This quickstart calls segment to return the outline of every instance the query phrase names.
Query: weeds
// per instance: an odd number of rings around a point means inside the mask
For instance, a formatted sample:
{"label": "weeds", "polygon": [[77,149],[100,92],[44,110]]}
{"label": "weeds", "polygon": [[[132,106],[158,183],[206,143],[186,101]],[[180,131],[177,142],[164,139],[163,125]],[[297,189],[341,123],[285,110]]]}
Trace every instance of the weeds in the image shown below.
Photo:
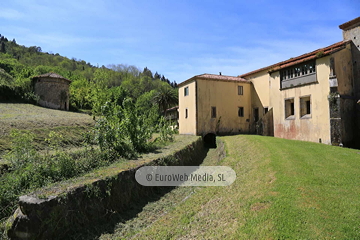
{"label": "weeds", "polygon": [[125,99],[120,106],[114,102],[107,102],[101,109],[102,117],[99,118],[95,126],[95,139],[102,152],[110,151],[110,152],[114,151],[122,157],[130,158],[135,156],[139,153],[147,152],[151,149],[153,144],[150,140],[154,132],[159,128],[161,141],[166,141],[173,140],[173,136],[174,132],[171,130],[169,125],[163,117],[158,122],[156,113],[153,108],[146,112],[141,112],[135,105],[131,99]]}
{"label": "weeds", "polygon": [[5,154],[4,158],[10,162],[12,171],[4,174],[0,177],[0,207],[0,220],[10,215],[15,209],[17,199],[20,195],[51,183],[64,180],[75,177],[99,167],[108,165],[118,159],[116,154],[104,153],[94,149],[88,150],[88,149],[72,153],[65,152],[60,146],[62,140],[62,136],[54,132],[50,132],[49,136],[46,140],[51,148],[56,153],[42,155],[38,154],[31,143],[34,139],[34,135],[28,132],[22,133],[14,129],[11,134],[13,140],[12,142],[13,146],[11,151]]}
{"label": "weeds", "polygon": [[8,161],[11,165],[12,169],[18,169],[22,167],[28,163],[35,162],[38,157],[38,155],[36,151],[32,145],[32,143],[34,139],[34,134],[27,131],[23,133],[22,133],[18,130],[13,130],[10,135],[11,135],[12,141],[12,146],[13,146],[11,151],[4,155],[4,159]]}
{"label": "weeds", "polygon": [[[99,117],[94,130],[88,133],[83,135],[83,143],[84,149],[76,152],[66,152],[62,146],[65,141],[63,136],[60,132],[51,131],[45,139],[48,148],[52,150],[43,155],[37,152],[34,146],[35,134],[28,131],[13,130],[11,133],[12,143],[11,151],[4,155],[4,159],[10,163],[11,171],[4,173],[0,177],[0,223],[15,210],[18,197],[22,195],[49,184],[60,181],[79,176],[100,167],[107,166],[123,157],[130,158],[135,156],[139,153],[146,152],[155,148],[154,142],[150,141],[153,133],[158,130],[160,133],[161,142],[169,141],[173,140],[174,131],[170,128],[169,124],[164,118],[158,119],[156,112],[151,110],[143,113],[135,107],[131,99],[125,99],[120,106],[115,102],[106,103],[102,108],[102,116]],[[93,148],[94,141],[99,145],[100,149]]]}
{"label": "weeds", "polygon": [[171,122],[167,120],[163,117],[161,117],[159,121],[158,128],[158,130],[160,134],[160,140],[164,142],[169,141],[173,141],[174,139],[174,135],[176,132],[176,130],[172,128],[171,123]]}

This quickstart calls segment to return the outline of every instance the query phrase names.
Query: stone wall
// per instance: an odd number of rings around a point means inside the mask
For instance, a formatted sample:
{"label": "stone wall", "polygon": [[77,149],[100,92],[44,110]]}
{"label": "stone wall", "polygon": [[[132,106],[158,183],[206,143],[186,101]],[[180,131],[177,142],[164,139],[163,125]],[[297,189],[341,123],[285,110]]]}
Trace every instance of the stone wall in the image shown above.
{"label": "stone wall", "polygon": [[173,166],[180,165],[199,165],[206,156],[208,149],[204,147],[203,141],[199,137],[198,140],[178,151],[166,157],[160,158],[135,168],[120,172],[104,179],[100,179],[94,180],[87,184],[64,192],[59,192],[54,196],[42,198],[34,194],[20,197],[19,203],[19,207],[7,223],[9,239],[63,239],[85,228],[92,227],[95,223],[104,222],[113,213],[120,213],[127,209],[130,203],[142,198],[145,198],[157,190],[156,187],[146,187],[137,183],[135,179],[135,173],[138,168],[147,165],[169,165]]}
{"label": "stone wall", "polygon": [[[360,100],[360,51],[358,47],[353,44],[352,45],[352,56],[353,62],[352,60],[353,65],[354,77],[354,89],[355,103]],[[360,149],[360,104],[355,104],[354,110],[355,122],[355,126],[354,137],[355,141],[354,146],[355,147]],[[357,39],[360,41],[360,29],[359,32]]]}
{"label": "stone wall", "polygon": [[40,97],[39,105],[50,108],[55,109],[69,110],[69,82],[64,79],[52,78],[46,77],[48,78],[39,78],[35,80],[34,85],[34,93]]}

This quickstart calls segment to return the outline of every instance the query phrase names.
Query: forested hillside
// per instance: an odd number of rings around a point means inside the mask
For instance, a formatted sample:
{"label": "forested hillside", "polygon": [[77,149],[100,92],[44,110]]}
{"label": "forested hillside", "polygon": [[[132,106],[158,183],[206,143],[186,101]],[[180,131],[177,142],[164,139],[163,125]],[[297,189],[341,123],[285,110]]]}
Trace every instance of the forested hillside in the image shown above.
{"label": "forested hillside", "polygon": [[[32,92],[31,77],[50,72],[59,74],[71,80],[70,91],[70,104],[72,110],[83,109],[91,109],[94,113],[99,112],[100,107],[109,101],[116,101],[120,103],[125,98],[131,98],[139,108],[148,109],[152,107],[153,103],[163,106],[170,107],[176,103],[177,94],[176,89],[177,85],[176,82],[171,82],[164,76],[156,72],[154,73],[146,67],[142,70],[132,65],[120,64],[114,64],[106,66],[94,66],[83,60],[74,58],[70,59],[54,53],[42,52],[41,47],[35,46],[26,47],[18,44],[15,39],[9,40],[0,34],[0,101],[10,101],[16,99],[22,101],[29,101],[36,102],[37,98]],[[161,108],[160,112],[164,112]]]}
{"label": "forested hillside", "polygon": [[[2,224],[15,210],[19,196],[27,192],[46,185],[82,175],[97,168],[107,166],[117,161],[134,158],[140,154],[153,151],[174,139],[173,135],[176,131],[170,127],[172,123],[163,116],[167,108],[177,104],[177,90],[175,82],[171,83],[166,77],[145,67],[143,70],[131,65],[119,64],[97,67],[83,60],[71,59],[56,54],[42,52],[41,48],[36,46],[27,47],[17,44],[15,40],[10,41],[4,36],[0,36],[0,102],[7,102],[0,105],[0,115],[2,130],[0,156],[4,161],[0,166],[0,192],[5,193],[0,195],[0,239],[3,231]],[[9,104],[9,102],[30,102],[36,104],[40,97],[33,94],[32,77],[53,72],[71,80],[70,89],[70,110],[77,111],[90,111],[94,116],[51,110],[37,107],[27,104]],[[66,151],[63,145],[68,146],[75,139],[76,144],[68,148],[77,147],[74,152]],[[44,149],[36,149],[34,145],[37,141]],[[41,151],[46,149],[46,153]]]}

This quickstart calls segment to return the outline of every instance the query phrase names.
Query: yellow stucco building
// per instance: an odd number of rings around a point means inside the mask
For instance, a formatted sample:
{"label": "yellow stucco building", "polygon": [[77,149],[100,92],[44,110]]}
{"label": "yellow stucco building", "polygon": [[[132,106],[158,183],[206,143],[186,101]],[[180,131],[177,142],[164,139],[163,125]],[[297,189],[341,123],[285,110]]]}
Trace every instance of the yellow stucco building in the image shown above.
{"label": "yellow stucco building", "polygon": [[250,126],[249,124],[250,114],[249,110],[251,102],[251,82],[242,78],[218,75],[204,74],[191,78],[179,85],[179,133],[184,134],[203,135],[209,133],[219,134],[246,133],[250,133]]}
{"label": "yellow stucco building", "polygon": [[338,26],[343,30],[343,41],[331,45],[300,56],[235,77],[209,74],[197,75],[179,84],[179,133],[197,135],[222,134],[255,133],[290,139],[295,139],[336,145],[355,146],[359,144],[360,134],[360,105],[356,104],[360,97],[360,17]]}

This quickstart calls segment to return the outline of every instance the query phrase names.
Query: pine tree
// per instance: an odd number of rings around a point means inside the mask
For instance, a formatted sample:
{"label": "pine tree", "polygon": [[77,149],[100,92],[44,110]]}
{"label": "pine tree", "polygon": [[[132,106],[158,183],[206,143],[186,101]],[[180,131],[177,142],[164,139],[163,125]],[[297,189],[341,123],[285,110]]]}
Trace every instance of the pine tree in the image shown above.
{"label": "pine tree", "polygon": [[1,42],[0,52],[5,53],[6,53],[5,43],[3,42]]}

